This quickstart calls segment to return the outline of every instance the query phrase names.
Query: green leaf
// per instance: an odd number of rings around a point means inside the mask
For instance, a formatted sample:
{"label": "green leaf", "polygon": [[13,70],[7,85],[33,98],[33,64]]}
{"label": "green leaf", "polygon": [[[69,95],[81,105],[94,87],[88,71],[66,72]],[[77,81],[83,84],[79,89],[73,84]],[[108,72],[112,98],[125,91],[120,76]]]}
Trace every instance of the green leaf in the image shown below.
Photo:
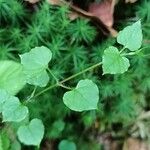
{"label": "green leaf", "polygon": [[1,89],[0,90],[0,112],[2,112],[3,120],[4,122],[9,121],[13,121],[18,122],[22,121],[26,117],[28,113],[28,109],[27,107],[22,105],[17,97],[12,96],[7,92],[5,91],[7,90]]}
{"label": "green leaf", "polygon": [[49,80],[49,77],[46,71],[48,64],[52,57],[52,55],[51,51],[47,48],[43,46],[39,47],[32,48],[31,51],[22,55],[20,55],[21,60],[21,64],[23,65],[24,72],[26,76],[27,83],[37,86],[44,87],[46,86]]}
{"label": "green leaf", "polygon": [[76,150],[76,144],[74,142],[66,140],[63,140],[59,143],[58,150]]}
{"label": "green leaf", "polygon": [[103,58],[102,56],[102,61],[103,65],[102,66],[103,70],[103,74],[116,74],[123,73],[128,70],[128,69],[130,65],[129,60],[125,57],[121,56],[121,55],[116,47],[111,46],[105,50],[104,53]]}
{"label": "green leaf", "polygon": [[26,145],[32,145],[39,146],[44,135],[44,126],[41,120],[39,119],[33,119],[28,125],[24,125],[20,126],[17,132],[18,137],[20,141]]}
{"label": "green leaf", "polygon": [[28,109],[27,107],[22,105],[17,97],[11,96],[10,95],[9,99],[7,99],[3,105],[2,111],[3,121],[4,122],[9,121],[9,122],[11,121],[18,122],[22,121],[26,117],[28,113]]}
{"label": "green leaf", "polygon": [[1,89],[0,90],[0,114],[2,111],[3,105],[5,101],[9,99],[10,95],[8,94],[9,93],[5,91],[7,90]]}
{"label": "green leaf", "polygon": [[117,42],[121,44],[126,48],[127,48],[132,51],[138,50],[141,47],[142,43],[142,37],[143,39],[141,25],[141,21],[137,21],[137,22],[130,26],[128,26],[121,31],[119,33],[117,37]]}
{"label": "green leaf", "polygon": [[11,146],[10,150],[21,150],[21,145],[16,139],[15,142],[14,140],[12,144],[11,142]]}
{"label": "green leaf", "polygon": [[76,88],[71,91],[65,93],[63,97],[63,100],[64,104],[72,110],[77,111],[81,111],[97,109],[97,105],[99,98],[99,91],[97,85],[90,80],[86,79],[84,80],[80,80],[79,83],[78,83]]}
{"label": "green leaf", "polygon": [[23,73],[23,69],[21,64],[11,61],[0,61],[0,87],[1,89],[5,89],[7,91],[11,94],[14,95],[20,91],[24,86],[26,84],[25,79],[25,77]]}
{"label": "green leaf", "polygon": [[9,150],[10,144],[10,140],[7,134],[3,132],[0,134],[0,150]]}
{"label": "green leaf", "polygon": [[58,120],[56,121],[52,124],[51,129],[48,133],[47,136],[50,138],[58,138],[61,134],[65,127],[65,123],[61,120]]}

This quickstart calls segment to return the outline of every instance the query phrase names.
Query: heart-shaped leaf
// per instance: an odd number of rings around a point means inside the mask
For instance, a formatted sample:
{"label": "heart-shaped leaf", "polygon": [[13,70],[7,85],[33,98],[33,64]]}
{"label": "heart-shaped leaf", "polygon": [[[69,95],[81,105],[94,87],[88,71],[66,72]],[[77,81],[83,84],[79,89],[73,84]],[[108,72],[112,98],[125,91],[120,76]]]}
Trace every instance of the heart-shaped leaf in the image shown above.
{"label": "heart-shaped leaf", "polygon": [[24,72],[26,76],[27,83],[31,84],[32,85],[43,87],[46,86],[49,80],[49,77],[46,71],[48,64],[52,57],[52,55],[51,51],[47,48],[43,46],[39,47],[32,48],[31,51],[22,55],[20,55],[21,60],[21,64],[23,65]]}
{"label": "heart-shaped leaf", "polygon": [[66,140],[62,140],[59,144],[58,149],[61,150],[76,150],[76,144],[74,142]]}
{"label": "heart-shaped leaf", "polygon": [[28,109],[27,107],[22,105],[17,97],[11,96],[4,102],[4,103],[2,107],[2,112],[3,120],[4,122],[9,121],[9,122],[12,121],[18,122],[22,121],[26,117],[28,113]]}
{"label": "heart-shaped leaf", "polygon": [[41,120],[39,119],[33,119],[28,125],[24,125],[20,126],[17,132],[18,137],[20,141],[26,145],[32,145],[39,146],[44,135],[44,126]]}
{"label": "heart-shaped leaf", "polygon": [[8,94],[9,93],[5,91],[7,90],[1,89],[0,90],[0,114],[2,111],[3,105],[5,101],[9,99],[10,95]]}
{"label": "heart-shaped leaf", "polygon": [[26,84],[25,79],[25,77],[23,73],[23,69],[21,64],[11,61],[0,61],[0,88],[4,89],[10,93],[10,94],[14,95],[20,91],[24,86]]}
{"label": "heart-shaped leaf", "polygon": [[104,54],[102,60],[103,65],[102,66],[103,70],[103,74],[116,74],[123,73],[128,70],[128,69],[130,65],[129,60],[125,57],[121,56],[121,55],[116,47],[110,46],[112,47],[107,48],[104,52]]}
{"label": "heart-shaped leaf", "polygon": [[117,37],[117,42],[121,44],[126,48],[127,48],[132,51],[138,50],[141,47],[142,43],[142,37],[143,39],[141,25],[141,21],[137,21],[137,22],[130,26],[128,26],[121,31],[119,33]]}
{"label": "heart-shaped leaf", "polygon": [[84,80],[80,80],[79,83],[78,83],[76,88],[71,91],[65,93],[63,97],[63,100],[64,104],[72,110],[77,111],[81,111],[97,109],[97,105],[99,98],[99,91],[97,85],[90,80],[86,79]]}

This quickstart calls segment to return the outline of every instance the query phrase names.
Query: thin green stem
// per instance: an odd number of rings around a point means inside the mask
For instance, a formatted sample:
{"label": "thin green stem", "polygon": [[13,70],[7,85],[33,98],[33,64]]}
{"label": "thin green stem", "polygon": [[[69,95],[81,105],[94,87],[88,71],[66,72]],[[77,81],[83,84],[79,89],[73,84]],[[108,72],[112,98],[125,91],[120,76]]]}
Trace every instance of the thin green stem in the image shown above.
{"label": "thin green stem", "polygon": [[61,81],[60,83],[63,83],[68,81],[86,72],[92,70],[97,67],[103,64],[101,63],[103,62],[100,62],[96,64],[81,71],[80,72],[73,75]]}
{"label": "thin green stem", "polygon": [[55,84],[50,86],[41,91],[36,94],[33,98],[35,98],[41,95],[49,90],[59,86],[57,83]]}
{"label": "thin green stem", "polygon": [[55,80],[57,84],[58,83],[58,79],[48,67],[47,69],[48,71]]}
{"label": "thin green stem", "polygon": [[121,54],[126,48],[127,47],[123,47],[120,51]]}
{"label": "thin green stem", "polygon": [[25,102],[26,103],[27,103],[34,97],[37,87],[38,86],[35,86],[30,96]]}
{"label": "thin green stem", "polygon": [[121,54],[121,56],[132,56],[138,54],[134,52],[130,52],[130,53]]}
{"label": "thin green stem", "polygon": [[143,55],[143,57],[149,57],[150,55],[150,54],[147,54]]}
{"label": "thin green stem", "polygon": [[71,88],[62,84],[58,84],[59,86],[65,88],[63,89],[71,90],[74,88]]}
{"label": "thin green stem", "polygon": [[98,63],[83,70],[78,73],[75,74],[59,82],[57,82],[57,83],[46,88],[35,95],[34,98],[39,96],[51,89],[56,88],[54,87],[58,87],[64,83],[82,74],[86,72],[94,69],[95,68],[100,67],[98,66],[102,65],[102,62],[100,62]]}
{"label": "thin green stem", "polygon": [[125,53],[121,55],[123,56],[131,56],[136,55],[141,52],[144,48],[142,48],[138,50],[133,52]]}
{"label": "thin green stem", "polygon": [[[132,52],[121,54],[122,56],[131,56],[139,54],[143,49],[150,48],[148,47],[150,46],[141,48],[138,50]],[[121,53],[122,49],[120,52]]]}

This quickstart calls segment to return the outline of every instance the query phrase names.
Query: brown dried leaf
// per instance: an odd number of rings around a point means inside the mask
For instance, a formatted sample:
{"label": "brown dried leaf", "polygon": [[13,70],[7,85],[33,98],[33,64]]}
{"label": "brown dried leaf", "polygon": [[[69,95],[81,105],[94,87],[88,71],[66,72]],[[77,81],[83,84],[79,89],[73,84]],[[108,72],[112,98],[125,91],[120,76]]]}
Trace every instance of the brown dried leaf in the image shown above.
{"label": "brown dried leaf", "polygon": [[95,2],[90,4],[89,8],[89,12],[93,14],[95,16],[99,18],[102,22],[102,23],[108,27],[112,27],[114,22],[113,13],[114,13],[114,9],[115,1],[113,0],[106,0],[104,1],[103,1],[99,3],[95,3]]}
{"label": "brown dried leaf", "polygon": [[[84,17],[92,19],[96,19],[95,18],[99,20],[100,21],[100,25],[104,25],[105,27],[110,33],[113,37],[116,37],[117,33],[117,31],[112,28],[113,22],[113,17],[114,7],[115,3],[119,0],[105,0],[105,2],[103,2],[103,5],[101,4],[100,3],[101,7],[106,6],[103,8],[104,12],[102,16],[103,16],[105,17],[101,17],[101,15],[97,15],[97,13],[91,9],[92,12],[89,11],[89,12],[82,9],[76,6],[71,3],[64,0],[46,0],[52,5],[58,5],[56,6],[64,5],[68,5],[71,9],[72,10],[70,14],[68,14],[68,15],[71,21],[72,20],[73,20],[79,17]],[[94,5],[95,6],[95,3],[94,3],[91,4],[91,8],[93,8]],[[108,20],[108,22],[106,21],[105,20]],[[92,5],[93,4],[94,4],[93,6]],[[108,12],[110,13],[107,13]],[[105,14],[106,12],[106,15]],[[106,19],[105,18],[106,16]]]}
{"label": "brown dried leaf", "polygon": [[32,4],[34,4],[40,1],[41,0],[24,0]]}

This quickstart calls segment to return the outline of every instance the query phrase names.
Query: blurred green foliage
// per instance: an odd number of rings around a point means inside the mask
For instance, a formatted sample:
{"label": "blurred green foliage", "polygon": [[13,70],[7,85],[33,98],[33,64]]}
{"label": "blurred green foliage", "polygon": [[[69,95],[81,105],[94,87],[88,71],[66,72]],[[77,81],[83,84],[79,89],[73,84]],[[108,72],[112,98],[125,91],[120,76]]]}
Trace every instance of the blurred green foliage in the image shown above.
{"label": "blurred green foliage", "polygon": [[[95,139],[100,132],[113,131],[115,124],[121,124],[119,131],[120,131],[131,125],[136,119],[140,113],[146,110],[150,110],[149,96],[150,84],[149,58],[150,42],[150,2],[147,0],[142,0],[133,5],[136,8],[133,15],[142,20],[142,25],[144,36],[143,45],[147,47],[137,55],[131,59],[132,67],[128,72],[123,75],[113,75],[102,76],[102,71],[99,69],[84,74],[72,81],[69,81],[68,85],[75,86],[78,80],[81,79],[88,78],[92,80],[98,85],[100,93],[100,99],[99,108],[97,111],[93,111],[80,113],[73,112],[64,106],[61,98],[64,92],[64,89],[58,88],[51,90],[36,98],[33,102],[28,104],[31,116],[31,119],[36,117],[43,120],[46,130],[45,139],[58,142],[63,139],[71,140],[75,142],[79,150],[91,149],[98,150],[100,146]],[[102,34],[89,20],[79,18],[73,21],[70,20],[68,16],[69,10],[67,6],[59,7],[50,5],[44,1],[41,2],[35,5],[28,6],[28,4],[21,0],[0,0],[0,60],[12,60],[19,61],[18,55],[29,51],[36,46],[47,46],[53,52],[53,58],[50,67],[56,77],[60,80],[68,76],[78,72],[87,67],[100,61],[105,48],[116,43],[115,38],[105,38]],[[12,143],[16,143],[16,137],[6,137],[1,134],[0,143],[4,141],[6,149],[9,149],[9,139]],[[23,100],[31,93],[33,89],[27,86],[17,95]],[[125,27],[126,23],[130,24],[133,20],[127,20],[127,22],[121,22],[120,27],[121,28]],[[50,84],[55,83],[54,79],[50,79]],[[124,130],[124,135],[128,134],[128,130]],[[4,126],[3,129],[8,128]]]}

